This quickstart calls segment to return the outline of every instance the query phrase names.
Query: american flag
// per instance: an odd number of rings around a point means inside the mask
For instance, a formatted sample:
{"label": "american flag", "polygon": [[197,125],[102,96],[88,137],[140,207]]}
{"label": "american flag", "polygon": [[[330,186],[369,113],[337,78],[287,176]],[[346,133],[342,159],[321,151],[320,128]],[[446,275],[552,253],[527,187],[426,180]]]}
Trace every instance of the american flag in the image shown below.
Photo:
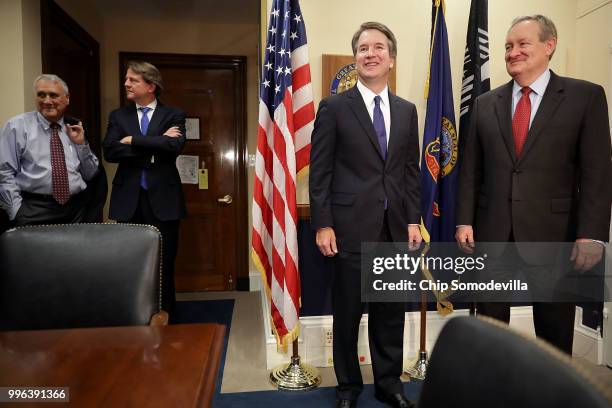
{"label": "american flag", "polygon": [[262,274],[266,291],[270,300],[272,326],[277,339],[279,349],[284,351],[299,335],[300,282],[298,264],[296,189],[297,174],[306,172],[309,164],[311,134],[315,117],[305,27],[298,0],[274,0],[267,35],[267,43],[260,87],[259,120],[252,213],[253,220],[252,243],[252,258]]}

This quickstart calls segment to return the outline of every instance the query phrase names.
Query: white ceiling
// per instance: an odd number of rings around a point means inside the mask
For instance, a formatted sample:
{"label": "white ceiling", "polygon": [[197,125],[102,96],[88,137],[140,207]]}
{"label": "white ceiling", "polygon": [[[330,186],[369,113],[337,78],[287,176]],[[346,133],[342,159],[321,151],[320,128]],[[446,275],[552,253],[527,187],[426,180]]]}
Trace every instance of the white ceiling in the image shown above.
{"label": "white ceiling", "polygon": [[150,18],[162,18],[166,17],[174,19],[196,20],[207,23],[259,24],[260,0],[94,0],[99,13],[106,18],[119,17],[140,16]]}

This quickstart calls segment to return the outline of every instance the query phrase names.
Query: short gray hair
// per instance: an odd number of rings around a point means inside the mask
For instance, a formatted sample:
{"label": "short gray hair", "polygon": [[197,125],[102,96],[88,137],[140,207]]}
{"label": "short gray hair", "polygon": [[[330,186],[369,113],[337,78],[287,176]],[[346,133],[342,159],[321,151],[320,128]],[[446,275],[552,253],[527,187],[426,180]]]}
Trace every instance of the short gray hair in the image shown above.
{"label": "short gray hair", "polygon": [[35,79],[33,83],[33,88],[35,92],[36,90],[36,86],[38,82],[42,80],[47,81],[59,83],[62,87],[67,95],[69,95],[69,90],[68,86],[65,81],[60,78],[59,76],[52,74],[43,74],[41,75],[40,75]]}
{"label": "short gray hair", "polygon": [[[533,21],[537,23],[539,27],[539,40],[542,42],[552,39],[556,40],[558,39],[557,30],[555,25],[553,21],[547,17],[542,15],[537,14],[535,15],[525,16],[521,16],[514,19],[509,29],[510,30],[516,25],[522,22],[527,21]],[[554,49],[550,57],[551,59],[554,54],[555,50]]]}

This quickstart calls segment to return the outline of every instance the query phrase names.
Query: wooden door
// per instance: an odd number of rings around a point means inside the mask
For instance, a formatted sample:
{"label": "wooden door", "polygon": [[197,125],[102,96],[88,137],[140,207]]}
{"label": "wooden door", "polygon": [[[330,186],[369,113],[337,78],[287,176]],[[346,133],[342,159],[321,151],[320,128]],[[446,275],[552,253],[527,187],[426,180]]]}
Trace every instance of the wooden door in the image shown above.
{"label": "wooden door", "polygon": [[[182,184],[187,204],[188,217],[181,221],[179,247],[175,270],[176,291],[232,290],[236,288],[237,276],[244,276],[247,266],[248,227],[245,159],[246,155],[245,109],[246,57],[139,53],[120,53],[120,78],[124,78],[126,62],[130,60],[142,60],[154,64],[162,73],[165,89],[160,99],[165,104],[182,108],[188,118],[199,121],[199,140],[187,140],[182,154],[197,156],[200,170],[203,162],[208,172],[208,189],[200,189],[197,184]],[[125,103],[125,98],[122,86],[121,95]]]}
{"label": "wooden door", "polygon": [[100,157],[101,150],[100,137],[100,68],[99,45],[97,41],[52,0],[41,0],[41,35],[42,69],[44,73],[57,75],[67,82],[70,93],[70,103],[66,114],[81,119],[86,129],[86,135],[93,151]]}

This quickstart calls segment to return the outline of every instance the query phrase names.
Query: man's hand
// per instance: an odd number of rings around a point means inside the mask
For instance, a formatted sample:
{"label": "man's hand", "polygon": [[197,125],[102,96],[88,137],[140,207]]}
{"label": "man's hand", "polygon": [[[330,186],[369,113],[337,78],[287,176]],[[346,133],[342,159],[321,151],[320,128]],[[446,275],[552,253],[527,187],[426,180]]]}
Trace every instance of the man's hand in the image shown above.
{"label": "man's hand", "polygon": [[132,141],[132,136],[128,135],[128,136],[123,137],[120,141],[121,144],[131,145]]}
{"label": "man's hand", "polygon": [[422,236],[420,230],[420,225],[408,225],[407,229],[408,235],[408,247],[409,251],[417,250],[420,246],[422,241]]}
{"label": "man's hand", "polygon": [[74,144],[81,145],[85,142],[84,131],[82,124],[82,122],[77,123],[79,124],[73,125],[66,124],[66,132],[70,139]]}
{"label": "man's hand", "polygon": [[474,250],[475,244],[472,226],[459,226],[456,230],[455,238],[460,248],[463,252],[471,254]]}
{"label": "man's hand", "polygon": [[181,136],[182,134],[180,131],[178,126],[174,126],[170,128],[162,135],[166,136],[176,138]]}
{"label": "man's hand", "polygon": [[598,263],[599,263],[602,257],[604,248],[602,244],[588,239],[580,238],[582,239],[576,239],[571,255],[570,260],[574,262],[574,269],[583,272],[591,269]]}
{"label": "man's hand", "polygon": [[338,252],[336,243],[336,239],[334,230],[330,227],[326,227],[317,229],[316,236],[316,243],[321,253],[325,256],[331,257],[335,256]]}

